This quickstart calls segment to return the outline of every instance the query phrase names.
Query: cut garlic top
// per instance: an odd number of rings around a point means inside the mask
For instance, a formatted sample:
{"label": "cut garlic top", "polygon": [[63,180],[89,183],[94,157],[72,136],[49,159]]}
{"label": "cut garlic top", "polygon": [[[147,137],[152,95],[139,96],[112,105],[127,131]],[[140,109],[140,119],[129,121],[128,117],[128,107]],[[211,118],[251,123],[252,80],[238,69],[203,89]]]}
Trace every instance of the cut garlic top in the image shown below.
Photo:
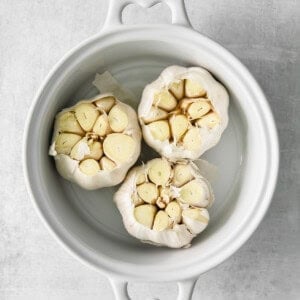
{"label": "cut garlic top", "polygon": [[124,179],[128,170],[136,161],[140,153],[141,133],[137,118],[136,113],[130,106],[119,101],[111,94],[102,94],[91,99],[78,102],[75,106],[65,109],[56,116],[52,141],[49,152],[49,154],[55,158],[56,167],[61,176],[77,184],[86,189],[94,189],[117,185]]}
{"label": "cut garlic top", "polygon": [[202,155],[205,151],[217,144],[228,122],[228,109],[229,97],[224,87],[212,77],[210,73],[204,69],[199,67],[186,68],[178,66],[170,66],[163,71],[155,81],[145,87],[138,110],[138,114],[143,133],[143,137],[148,144],[163,156],[171,160],[186,159],[195,159]]}
{"label": "cut garlic top", "polygon": [[209,220],[209,215],[207,209],[212,203],[214,199],[212,190],[207,180],[201,176],[198,169],[193,163],[183,160],[180,162],[172,163],[163,158],[157,158],[150,161],[146,164],[132,169],[127,176],[121,187],[113,197],[122,216],[125,227],[131,235],[147,243],[175,248],[188,247],[194,237],[205,229]]}

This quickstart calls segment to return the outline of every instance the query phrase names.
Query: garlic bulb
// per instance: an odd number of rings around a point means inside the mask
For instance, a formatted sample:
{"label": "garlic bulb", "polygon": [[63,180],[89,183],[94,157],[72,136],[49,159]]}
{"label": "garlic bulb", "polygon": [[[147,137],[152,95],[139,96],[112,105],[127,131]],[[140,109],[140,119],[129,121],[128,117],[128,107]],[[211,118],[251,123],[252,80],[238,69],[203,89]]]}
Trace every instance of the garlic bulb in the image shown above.
{"label": "garlic bulb", "polygon": [[146,164],[132,169],[127,176],[121,187],[114,196],[114,200],[122,216],[125,227],[130,234],[144,242],[162,246],[162,245],[174,248],[188,247],[194,237],[205,229],[209,220],[209,215],[207,209],[212,203],[214,199],[212,190],[207,180],[201,176],[197,167],[192,163],[185,160],[175,163],[170,162],[164,158],[157,158],[150,161]]}
{"label": "garlic bulb", "polygon": [[117,185],[124,179],[128,170],[136,161],[140,153],[141,133],[137,118],[136,113],[130,106],[119,101],[111,94],[102,94],[91,99],[78,102],[75,106],[68,108],[57,114],[55,121],[52,142],[50,147],[49,154],[54,157],[57,169],[61,176],[68,180],[76,183],[83,188],[92,190],[93,189]]}
{"label": "garlic bulb", "polygon": [[182,158],[194,160],[200,156],[207,150],[217,144],[228,122],[228,110],[229,97],[224,87],[212,77],[210,73],[204,69],[199,67],[186,68],[178,66],[171,66],[166,68],[156,80],[145,87],[138,110],[139,121],[142,127],[143,136],[148,145],[152,147],[163,156],[171,160],[177,160]]}

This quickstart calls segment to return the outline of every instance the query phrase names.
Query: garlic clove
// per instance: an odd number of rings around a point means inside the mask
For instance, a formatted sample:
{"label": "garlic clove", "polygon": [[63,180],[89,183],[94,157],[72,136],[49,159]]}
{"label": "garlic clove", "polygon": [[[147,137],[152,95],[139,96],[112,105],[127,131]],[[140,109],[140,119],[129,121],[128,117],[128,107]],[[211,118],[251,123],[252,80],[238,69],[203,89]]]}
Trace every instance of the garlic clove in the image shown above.
{"label": "garlic clove", "polygon": [[172,83],[169,87],[169,90],[177,99],[178,100],[182,99],[184,95],[184,80],[179,80],[181,81],[176,81]]}
{"label": "garlic clove", "polygon": [[202,208],[187,208],[189,209],[185,209],[182,213],[183,218],[184,217],[188,217],[199,222],[206,223],[208,223],[209,219],[204,215],[203,216],[203,211],[207,211],[206,209]]}
{"label": "garlic clove", "polygon": [[137,186],[137,191],[138,195],[143,201],[148,203],[151,204],[155,204],[156,201],[158,196],[158,190],[156,186],[152,183],[147,182]]}
{"label": "garlic clove", "polygon": [[131,198],[135,207],[139,206],[140,205],[144,204],[144,201],[139,197],[137,193],[133,193],[135,194],[132,194]]}
{"label": "garlic clove", "polygon": [[180,223],[181,219],[181,216],[182,210],[180,206],[177,201],[173,200],[175,201],[170,202],[166,207],[165,211],[170,218],[176,223]]}
{"label": "garlic clove", "polygon": [[94,102],[97,107],[102,110],[108,113],[115,103],[115,98],[111,96],[109,96],[100,99]]}
{"label": "garlic clove", "polygon": [[70,133],[62,133],[58,135],[55,142],[55,149],[58,154],[62,154],[69,155],[73,147],[82,137],[76,134]]}
{"label": "garlic clove", "polygon": [[180,187],[188,182],[194,178],[190,165],[186,164],[176,164],[174,167],[174,175],[172,179],[172,184],[177,187]]}
{"label": "garlic clove", "polygon": [[170,111],[174,109],[177,105],[177,101],[175,97],[167,90],[164,90],[160,92],[156,94],[155,93],[153,104],[158,107],[167,111]]}
{"label": "garlic clove", "polygon": [[204,230],[207,226],[209,221],[209,216],[208,211],[204,208],[189,208],[182,211],[182,220],[193,233],[198,234]]}
{"label": "garlic clove", "polygon": [[176,141],[180,140],[180,139],[188,129],[189,123],[188,119],[183,115],[173,115],[169,120],[171,131],[173,138]]}
{"label": "garlic clove", "polygon": [[180,191],[180,195],[178,199],[182,202],[185,203],[196,206],[205,201],[206,194],[201,184],[195,179],[187,183],[181,187]]}
{"label": "garlic clove", "polygon": [[116,168],[116,164],[111,160],[108,158],[104,156],[100,159],[100,165],[102,170],[109,171],[114,170],[112,169]]}
{"label": "garlic clove", "polygon": [[97,119],[93,127],[93,132],[101,137],[106,135],[113,131],[110,129],[108,118],[106,114],[101,114]]}
{"label": "garlic clove", "polygon": [[89,147],[87,143],[87,139],[85,138],[84,138],[79,141],[79,142],[75,144],[70,153],[70,157],[73,159],[77,160],[81,160],[84,159],[85,155],[89,153],[90,151]]}
{"label": "garlic clove", "polygon": [[103,145],[103,150],[105,155],[112,160],[117,163],[124,163],[131,159],[131,158],[135,152],[137,146],[136,143],[133,138],[127,135],[119,133],[112,133],[107,136],[104,140]]}
{"label": "garlic clove", "polygon": [[201,146],[201,140],[200,136],[199,129],[195,127],[191,127],[186,133],[183,138],[182,143],[183,147],[188,150],[193,151],[194,151],[198,150]]}
{"label": "garlic clove", "polygon": [[96,120],[99,115],[99,112],[95,106],[91,103],[82,103],[75,106],[75,115],[81,127],[86,131],[91,131]]}
{"label": "garlic clove", "polygon": [[87,141],[86,138],[83,138],[73,147],[70,153],[70,157],[73,159],[77,160],[81,160],[89,158],[96,159],[94,160],[99,160],[103,154],[102,145],[100,142],[96,142],[91,139],[92,140]]}
{"label": "garlic clove", "polygon": [[84,133],[83,129],[80,126],[73,112],[64,112],[66,113],[59,114],[57,118],[57,125],[59,132],[64,132],[73,133],[81,135],[85,134]]}
{"label": "garlic clove", "polygon": [[165,159],[158,158],[151,160],[148,164],[149,168],[148,171],[148,175],[150,180],[157,185],[159,185],[164,186],[169,180],[169,178],[171,174],[171,167],[169,162]]}
{"label": "garlic clove", "polygon": [[103,153],[102,145],[101,143],[97,141],[95,143],[92,139],[90,145],[89,143],[89,147],[90,153],[89,154],[85,156],[85,158],[89,158],[93,159],[98,160],[102,157]]}
{"label": "garlic clove", "polygon": [[99,163],[96,160],[92,159],[87,159],[82,161],[81,161],[79,165],[79,168],[81,172],[89,176],[92,176],[97,174],[97,173],[100,169]]}
{"label": "garlic clove", "polygon": [[197,82],[193,81],[189,79],[186,79],[185,82],[185,96],[190,98],[201,97],[205,95],[206,93],[205,89],[202,86],[202,85]]}
{"label": "garlic clove", "polygon": [[158,211],[158,212],[155,217],[153,225],[153,230],[158,231],[162,231],[168,228],[169,228],[170,222],[169,218],[167,213],[163,211]]}
{"label": "garlic clove", "polygon": [[158,121],[151,123],[148,125],[147,125],[154,139],[162,141],[168,140],[170,137],[170,130],[169,126],[168,121],[162,120],[164,121]]}
{"label": "garlic clove", "polygon": [[141,173],[137,175],[136,180],[136,185],[139,185],[143,183],[147,180],[146,175],[143,173]]}
{"label": "garlic clove", "polygon": [[167,118],[168,117],[168,113],[165,111],[159,108],[155,107],[152,106],[148,115],[146,116],[148,117],[144,117],[143,120],[145,123],[146,124],[156,121],[162,120]]}
{"label": "garlic clove", "polygon": [[218,115],[214,112],[212,112],[208,114],[199,119],[195,122],[195,125],[202,128],[207,128],[211,129],[217,125],[221,124],[220,123],[220,119]]}
{"label": "garlic clove", "polygon": [[108,118],[111,129],[115,132],[122,132],[128,125],[128,118],[126,112],[124,112],[124,111],[120,105],[115,105],[110,111],[108,115]]}
{"label": "garlic clove", "polygon": [[198,100],[193,103],[188,107],[187,112],[189,116],[192,120],[200,118],[208,113],[211,109],[212,108],[208,101],[204,101]]}
{"label": "garlic clove", "polygon": [[143,204],[145,205],[141,205],[134,208],[134,216],[137,221],[138,222],[143,225],[150,229],[152,228],[153,223],[155,215],[157,211],[157,208],[154,206],[150,204]]}

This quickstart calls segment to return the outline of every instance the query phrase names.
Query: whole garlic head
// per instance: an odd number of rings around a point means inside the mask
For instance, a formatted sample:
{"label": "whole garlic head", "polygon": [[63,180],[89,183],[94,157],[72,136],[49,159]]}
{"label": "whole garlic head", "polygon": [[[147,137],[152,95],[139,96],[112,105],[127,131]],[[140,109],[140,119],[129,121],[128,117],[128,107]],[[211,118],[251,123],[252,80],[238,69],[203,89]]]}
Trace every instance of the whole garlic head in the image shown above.
{"label": "whole garlic head", "polygon": [[188,247],[194,237],[205,229],[209,221],[209,215],[207,209],[212,203],[214,199],[212,190],[207,180],[201,176],[197,167],[192,163],[185,160],[175,163],[170,162],[164,158],[156,158],[141,166],[133,168],[128,174],[120,189],[114,194],[114,200],[122,216],[124,225],[129,234],[147,243],[174,248]]}
{"label": "whole garlic head", "polygon": [[128,170],[136,161],[140,153],[141,141],[141,131],[138,122],[136,113],[130,106],[119,101],[111,94],[102,94],[91,99],[78,102],[75,106],[65,109],[56,116],[52,141],[48,155],[54,156],[56,167],[61,176],[68,180],[76,183],[83,188],[91,190],[116,185],[120,183],[125,177]]}
{"label": "whole garlic head", "polygon": [[199,67],[186,68],[178,66],[170,66],[165,69],[156,80],[145,87],[138,110],[138,114],[145,141],[161,155],[171,160],[186,159],[195,159],[199,157],[207,150],[217,144],[228,123],[228,109],[229,97],[224,87],[212,77],[210,73],[204,69]]}

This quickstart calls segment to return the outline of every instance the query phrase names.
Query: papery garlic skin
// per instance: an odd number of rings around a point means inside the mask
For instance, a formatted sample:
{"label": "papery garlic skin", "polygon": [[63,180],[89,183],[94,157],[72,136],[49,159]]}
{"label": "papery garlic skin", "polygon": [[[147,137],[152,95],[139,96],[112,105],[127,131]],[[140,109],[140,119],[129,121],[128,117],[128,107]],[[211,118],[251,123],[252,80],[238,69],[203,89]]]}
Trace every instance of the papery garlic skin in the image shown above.
{"label": "papery garlic skin", "polygon": [[[217,81],[212,76],[209,72],[200,67],[185,68],[180,66],[170,66],[163,70],[159,77],[153,82],[147,85],[143,92],[140,104],[138,108],[138,116],[142,129],[144,138],[148,145],[155,149],[161,155],[173,161],[183,158],[193,160],[199,158],[203,153],[217,144],[228,123],[228,111],[229,97],[225,88]],[[184,142],[174,141],[170,139],[160,140],[154,137],[152,133],[149,124],[153,124],[153,116],[155,116],[153,109],[156,107],[161,110],[159,114],[159,120],[165,120],[176,114],[184,112],[188,116],[188,112],[183,109],[180,105],[183,99],[187,98],[192,101],[200,101],[203,97],[212,107],[210,112],[206,111],[206,107],[202,107],[206,115],[200,116],[198,120],[189,117],[191,122],[188,128],[197,128],[198,136],[194,146],[189,149],[185,148]],[[186,90],[180,97],[180,89],[172,92],[172,86],[178,82],[182,84],[189,82],[199,83],[203,88],[203,94],[200,93],[201,96],[190,98],[186,97]],[[177,100],[177,107],[170,109],[164,109],[158,106],[160,102],[155,101],[155,95],[168,90]],[[174,106],[171,100],[165,104],[170,108]],[[192,143],[188,140],[187,145]],[[218,117],[215,120],[211,117]],[[177,110],[182,108],[181,112]],[[167,113],[168,117],[164,114]],[[217,121],[217,123],[212,122]]]}
{"label": "papery garlic skin", "polygon": [[[128,174],[122,185],[114,196],[114,200],[122,216],[124,225],[129,234],[146,243],[174,248],[189,247],[191,242],[194,237],[206,228],[209,220],[209,215],[207,209],[214,202],[214,196],[210,185],[205,178],[202,177],[198,169],[194,164],[187,161],[183,161],[179,163],[171,163],[163,158],[158,158],[150,161],[146,164],[132,169]],[[154,160],[161,161],[161,166],[165,162],[169,163],[171,167],[170,177],[165,186],[157,186],[160,191],[164,190],[164,193],[170,193],[170,199],[164,200],[159,197],[159,201],[165,201],[165,207],[158,205],[161,203],[151,204],[142,200],[137,193],[137,187],[151,181],[149,178],[149,170]],[[193,205],[186,204],[180,200],[180,192],[182,188],[172,184],[174,166],[178,164],[184,164],[188,166],[192,175],[191,180],[196,180],[203,189],[204,193],[200,202]],[[164,226],[161,231],[159,228],[154,229],[155,225],[155,219],[160,211],[161,217],[165,216],[161,212],[167,212],[169,223],[167,226],[161,222],[158,226]],[[149,215],[145,216],[145,226],[142,219],[138,221],[143,216],[140,211],[137,216],[135,210],[145,206],[145,211],[152,214],[152,225],[148,225],[151,219]],[[187,210],[197,210],[201,211],[201,215],[197,220],[193,220],[194,214],[191,215],[183,213]],[[146,177],[145,182],[141,183],[141,174]],[[175,203],[175,210],[169,206]],[[149,210],[150,206],[153,210]]]}
{"label": "papery garlic skin", "polygon": [[[82,100],[75,105],[64,110],[57,114],[54,126],[52,141],[48,154],[54,157],[57,170],[61,176],[68,180],[77,184],[83,188],[90,190],[117,185],[124,179],[129,169],[136,161],[139,156],[141,147],[141,131],[138,122],[136,112],[128,105],[118,100],[111,94],[101,94],[87,100]],[[60,134],[59,121],[58,121],[61,116],[67,112],[74,112],[74,111],[78,105],[85,104],[95,103],[99,100],[109,98],[111,97],[115,99],[114,104],[109,103],[109,101],[102,106],[100,105],[95,108],[99,111],[99,115],[109,115],[109,111],[116,106],[121,107],[126,114],[129,120],[125,129],[120,133],[132,138],[131,143],[131,149],[134,142],[134,147],[128,160],[120,162],[111,161],[111,158],[107,158],[104,154],[97,160],[99,163],[99,171],[94,175],[87,175],[81,171],[79,166],[80,161],[76,159],[72,159],[69,155],[61,154],[56,151],[56,144],[57,138]],[[81,134],[82,138],[78,145],[77,149],[76,158],[81,159],[89,155],[90,153],[90,149],[87,143],[85,143],[85,139],[93,138],[98,139],[101,141],[103,152],[103,143],[109,134],[115,134],[111,129],[101,136],[93,133],[93,129],[87,133],[83,130]],[[109,164],[102,164],[109,160]],[[107,165],[106,169],[101,168]]]}

